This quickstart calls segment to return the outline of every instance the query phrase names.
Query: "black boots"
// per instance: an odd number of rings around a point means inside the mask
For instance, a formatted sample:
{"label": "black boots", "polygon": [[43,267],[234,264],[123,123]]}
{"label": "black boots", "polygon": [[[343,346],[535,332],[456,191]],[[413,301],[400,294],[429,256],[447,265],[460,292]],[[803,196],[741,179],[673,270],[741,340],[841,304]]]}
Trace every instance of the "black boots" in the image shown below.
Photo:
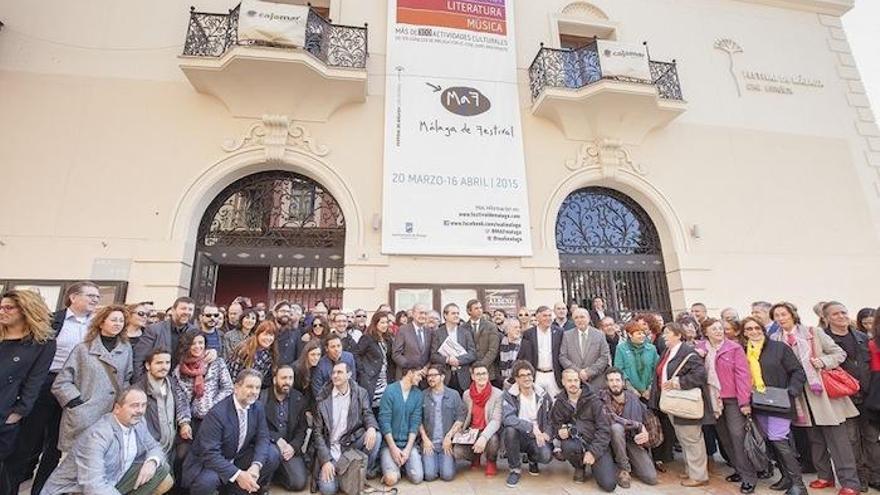
{"label": "black boots", "polygon": [[782,479],[770,488],[780,490],[785,489],[785,495],[808,495],[807,489],[804,485],[801,472],[801,468],[794,450],[788,441],[776,441],[771,442],[777,453],[777,458],[782,475]]}

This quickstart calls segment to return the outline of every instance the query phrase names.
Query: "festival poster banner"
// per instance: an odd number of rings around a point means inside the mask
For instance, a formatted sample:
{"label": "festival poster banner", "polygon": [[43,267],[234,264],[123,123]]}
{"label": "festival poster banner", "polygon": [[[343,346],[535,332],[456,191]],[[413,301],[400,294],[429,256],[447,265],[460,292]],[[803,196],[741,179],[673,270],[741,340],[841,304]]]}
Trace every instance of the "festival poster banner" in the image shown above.
{"label": "festival poster banner", "polygon": [[283,4],[279,3],[259,0],[242,0],[239,13],[238,30],[238,41],[257,41],[289,46],[304,47],[309,10],[309,6]]}
{"label": "festival poster banner", "polygon": [[527,256],[531,254],[530,227],[514,42],[513,0],[389,0],[387,54],[386,109],[382,252],[388,254],[463,255],[478,256]]}

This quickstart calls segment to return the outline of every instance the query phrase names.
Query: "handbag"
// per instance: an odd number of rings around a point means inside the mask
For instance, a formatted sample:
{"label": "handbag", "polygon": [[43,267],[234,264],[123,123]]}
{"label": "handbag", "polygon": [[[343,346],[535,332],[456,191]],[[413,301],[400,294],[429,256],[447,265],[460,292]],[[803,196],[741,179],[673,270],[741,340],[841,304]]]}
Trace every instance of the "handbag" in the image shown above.
{"label": "handbag", "polygon": [[664,437],[660,420],[651,410],[645,410],[645,419],[644,426],[649,436],[649,440],[646,446],[650,448],[656,448],[663,444]]}
{"label": "handbag", "polygon": [[[860,384],[856,379],[840,366],[835,369],[820,369],[820,375],[825,391],[830,399],[835,399],[852,396],[858,393],[860,389]],[[816,330],[811,327],[811,340],[813,340],[811,347],[813,357],[816,358],[818,354],[816,349],[818,339],[815,338]]]}
{"label": "handbag", "polygon": [[751,404],[752,408],[758,411],[776,414],[786,414],[791,412],[791,399],[788,393],[788,390],[784,388],[766,386],[764,392],[753,390],[751,396]]}
{"label": "handbag", "polygon": [[[704,407],[701,387],[685,390],[663,390],[660,397],[659,406],[661,411],[672,416],[684,419],[701,419],[704,415]],[[688,354],[669,379],[675,379],[684,365],[694,354]]]}
{"label": "handbag", "polygon": [[767,452],[766,443],[763,435],[754,423],[752,417],[747,417],[745,426],[744,450],[749,462],[757,472],[764,472],[768,470],[770,462]]}

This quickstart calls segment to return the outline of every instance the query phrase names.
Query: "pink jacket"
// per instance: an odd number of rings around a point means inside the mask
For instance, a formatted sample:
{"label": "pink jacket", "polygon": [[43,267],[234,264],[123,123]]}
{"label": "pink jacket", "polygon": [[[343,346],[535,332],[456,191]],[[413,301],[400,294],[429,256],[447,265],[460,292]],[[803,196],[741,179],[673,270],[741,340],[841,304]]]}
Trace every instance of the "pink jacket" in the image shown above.
{"label": "pink jacket", "polygon": [[[750,405],[753,383],[745,351],[740,345],[726,338],[717,352],[715,367],[721,385],[720,398],[725,399],[736,399],[741,407]],[[697,343],[697,348],[704,352],[708,345],[708,340],[703,340]]]}

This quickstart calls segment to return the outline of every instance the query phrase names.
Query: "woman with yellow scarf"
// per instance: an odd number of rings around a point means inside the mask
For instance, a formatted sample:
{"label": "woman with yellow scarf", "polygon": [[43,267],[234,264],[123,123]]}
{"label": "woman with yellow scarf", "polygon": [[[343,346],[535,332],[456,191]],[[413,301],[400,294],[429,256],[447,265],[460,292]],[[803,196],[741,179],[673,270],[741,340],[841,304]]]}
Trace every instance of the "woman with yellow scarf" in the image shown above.
{"label": "woman with yellow scarf", "polygon": [[[806,376],[799,360],[788,346],[780,342],[772,341],[767,338],[763,324],[754,317],[746,317],[740,323],[743,333],[747,339],[746,355],[755,391],[765,393],[768,387],[784,389],[788,392],[790,403],[794,404],[797,397],[803,392]],[[769,443],[776,450],[783,477],[769,488],[776,490],[785,490],[786,495],[807,495],[796,454],[790,443],[791,423],[795,413],[793,408],[786,412],[770,411],[762,410],[753,403],[752,408],[754,418]]]}

